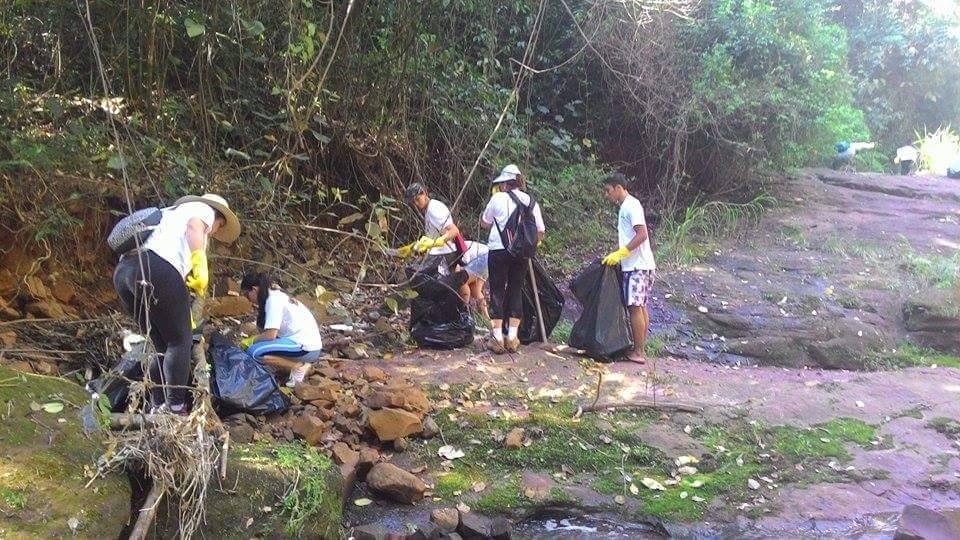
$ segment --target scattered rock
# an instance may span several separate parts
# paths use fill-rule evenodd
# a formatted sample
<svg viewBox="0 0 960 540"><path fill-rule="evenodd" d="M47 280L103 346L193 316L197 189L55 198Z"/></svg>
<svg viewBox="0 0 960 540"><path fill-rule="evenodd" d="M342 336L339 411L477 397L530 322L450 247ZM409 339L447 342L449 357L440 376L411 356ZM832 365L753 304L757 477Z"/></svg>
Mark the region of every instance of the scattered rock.
<svg viewBox="0 0 960 540"><path fill-rule="evenodd" d="M374 323L378 321L381 317L382 316L380 312L375 310L373 311L368 312L367 316L367 320Z"/></svg>
<svg viewBox="0 0 960 540"><path fill-rule="evenodd" d="M380 460L380 454L377 449L370 447L361 447L359 454L359 460L357 466L357 478L362 481L366 480L367 475L374 465L376 465Z"/></svg>
<svg viewBox="0 0 960 540"><path fill-rule="evenodd" d="M894 540L951 540L960 538L960 510L947 510L938 512L916 505L909 505L904 508Z"/></svg>
<svg viewBox="0 0 960 540"><path fill-rule="evenodd" d="M76 291L73 285L65 280L58 279L53 283L52 290L53 297L58 301L65 304L69 304L76 295Z"/></svg>
<svg viewBox="0 0 960 540"><path fill-rule="evenodd" d="M370 488L396 501L404 503L411 504L422 499L427 486L418 478L412 474L389 463L377 463L367 474L366 480Z"/></svg>
<svg viewBox="0 0 960 540"><path fill-rule="evenodd" d="M221 296L207 299L204 305L204 315L211 317L242 317L250 314L253 307L249 300L244 296Z"/></svg>
<svg viewBox="0 0 960 540"><path fill-rule="evenodd" d="M292 428L293 432L300 436L310 445L317 445L321 442L325 429L325 425L323 421L314 416L306 414L302 414L292 423Z"/></svg>
<svg viewBox="0 0 960 540"><path fill-rule="evenodd" d="M436 525L441 531L446 533L455 531L458 527L460 522L460 516L458 510L454 508L439 508L431 511L430 521Z"/></svg>
<svg viewBox="0 0 960 540"><path fill-rule="evenodd" d="M423 430L420 418L415 414L401 409L385 408L372 411L368 414L368 420L370 428L375 432L381 442L391 441L419 433Z"/></svg>
<svg viewBox="0 0 960 540"><path fill-rule="evenodd" d="M331 449L334 461L339 464L351 466L355 466L359 463L360 453L352 449L345 442L336 442Z"/></svg>
<svg viewBox="0 0 960 540"><path fill-rule="evenodd" d="M501 517L497 517L492 520L489 533L491 538L494 540L510 540L512 537L512 523L508 519Z"/></svg>
<svg viewBox="0 0 960 540"><path fill-rule="evenodd" d="M406 438L398 438L393 441L393 447L396 452L403 452L407 449L409 444Z"/></svg>
<svg viewBox="0 0 960 540"><path fill-rule="evenodd" d="M521 428L515 428L509 432L504 441L504 447L507 449L518 449L522 447L525 431Z"/></svg>
<svg viewBox="0 0 960 540"><path fill-rule="evenodd" d="M348 417L354 418L360 415L361 409L357 404L351 403L343 406L342 410L344 415Z"/></svg>
<svg viewBox="0 0 960 540"><path fill-rule="evenodd" d="M253 442L255 431L253 427L246 423L227 426L230 434L230 439L231 443L241 443L241 444Z"/></svg>
<svg viewBox="0 0 960 540"><path fill-rule="evenodd" d="M355 540L387 540L389 535L389 534L384 527L378 524L369 524L357 527L354 527L351 531L351 537Z"/></svg>
<svg viewBox="0 0 960 540"><path fill-rule="evenodd" d="M341 500L345 503L351 499L357 480L357 470L356 466L341 464L339 467L341 478Z"/></svg>
<svg viewBox="0 0 960 540"><path fill-rule="evenodd" d="M486 540L490 538L490 520L480 515L472 513L461 513L457 532L461 535L464 540Z"/></svg>
<svg viewBox="0 0 960 540"><path fill-rule="evenodd" d="M437 525L433 523L427 523L418 526L416 532L412 535L408 536L406 540L435 540L440 538L444 534Z"/></svg>
<svg viewBox="0 0 960 540"><path fill-rule="evenodd" d="M535 500L545 500L549 498L551 490L555 485L554 481L548 476L530 471L524 471L522 475L521 485L520 489L523 496Z"/></svg>
<svg viewBox="0 0 960 540"><path fill-rule="evenodd" d="M372 383L377 382L384 382L388 380L388 376L386 372L378 367L372 366L365 366L362 371L362 377L368 381Z"/></svg>
<svg viewBox="0 0 960 540"><path fill-rule="evenodd" d="M425 439L430 439L437 435L440 431L439 427L436 422L432 417L427 417L422 421L423 429L420 435Z"/></svg>
<svg viewBox="0 0 960 540"><path fill-rule="evenodd" d="M340 385L334 381L325 379L317 384L311 384L303 383L297 384L294 389L294 393L300 400L311 402L318 400L322 400L330 402L337 402Z"/></svg>
<svg viewBox="0 0 960 540"><path fill-rule="evenodd" d="M419 388L411 384L401 384L389 384L386 388L379 389L365 400L366 406L372 409L378 409L390 407L402 409L419 414L421 417L431 409L431 404L425 393Z"/></svg>

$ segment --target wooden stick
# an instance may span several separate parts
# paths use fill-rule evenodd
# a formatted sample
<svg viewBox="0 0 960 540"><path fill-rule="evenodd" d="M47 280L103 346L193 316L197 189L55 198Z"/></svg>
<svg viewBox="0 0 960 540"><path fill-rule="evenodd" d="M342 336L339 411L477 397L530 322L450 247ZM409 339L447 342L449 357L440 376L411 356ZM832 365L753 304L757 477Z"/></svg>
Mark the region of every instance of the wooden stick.
<svg viewBox="0 0 960 540"><path fill-rule="evenodd" d="M129 537L129 540L143 540L147 538L154 518L158 510L160 498L162 497L163 492L159 482L154 481L147 498L144 503L143 507L139 510L139 515L135 525Z"/></svg>
<svg viewBox="0 0 960 540"><path fill-rule="evenodd" d="M528 259L528 267L537 313L539 326L542 342L544 345L548 344L547 334L546 332L536 279L531 257L531 259Z"/></svg>
<svg viewBox="0 0 960 540"><path fill-rule="evenodd" d="M692 404L673 402L663 402L642 400L636 401L599 404L595 403L582 409L583 412L593 412L611 409L623 409L632 408L679 412L698 413L702 413L704 409L700 406Z"/></svg>

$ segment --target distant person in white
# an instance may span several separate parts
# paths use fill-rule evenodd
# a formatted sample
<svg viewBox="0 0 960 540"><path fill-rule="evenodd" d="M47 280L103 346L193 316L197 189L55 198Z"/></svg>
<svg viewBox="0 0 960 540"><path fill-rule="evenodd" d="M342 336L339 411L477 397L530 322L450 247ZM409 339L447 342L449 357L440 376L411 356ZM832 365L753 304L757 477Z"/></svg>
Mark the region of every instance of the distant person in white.
<svg viewBox="0 0 960 540"><path fill-rule="evenodd" d="M634 347L633 351L626 356L629 360L641 364L645 363L645 345L649 328L649 314L647 304L655 278L656 266L650 245L643 207L638 199L630 195L626 187L627 179L622 173L613 173L605 178L603 182L604 195L607 200L619 206L618 221L618 241L619 249L606 256L602 262L611 266L619 264L623 275L623 298L630 315Z"/></svg>
<svg viewBox="0 0 960 540"><path fill-rule="evenodd" d="M900 175L910 175L914 170L914 168L919 158L919 152L913 145L906 145L897 149L894 163L900 165Z"/></svg>

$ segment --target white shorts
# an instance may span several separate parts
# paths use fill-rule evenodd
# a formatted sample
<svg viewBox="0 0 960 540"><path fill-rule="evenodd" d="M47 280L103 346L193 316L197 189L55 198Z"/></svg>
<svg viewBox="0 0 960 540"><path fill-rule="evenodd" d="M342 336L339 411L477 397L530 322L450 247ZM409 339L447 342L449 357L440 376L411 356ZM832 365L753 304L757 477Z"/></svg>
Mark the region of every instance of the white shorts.
<svg viewBox="0 0 960 540"><path fill-rule="evenodd" d="M623 292L624 304L629 307L642 307L646 305L648 298L651 293L655 279L655 270L636 270L623 272Z"/></svg>

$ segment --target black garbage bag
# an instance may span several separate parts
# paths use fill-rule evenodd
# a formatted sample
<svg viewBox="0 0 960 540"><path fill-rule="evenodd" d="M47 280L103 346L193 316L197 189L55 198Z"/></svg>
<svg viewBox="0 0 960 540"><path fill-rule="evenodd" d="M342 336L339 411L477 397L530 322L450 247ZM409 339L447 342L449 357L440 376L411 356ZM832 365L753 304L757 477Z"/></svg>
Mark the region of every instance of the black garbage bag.
<svg viewBox="0 0 960 540"><path fill-rule="evenodd" d="M439 276L436 272L423 271L414 273L409 286L418 293L411 303L410 334L420 347L435 349L452 349L464 347L472 343L474 338L473 334L475 323L468 308L459 295L459 289L468 279L466 272L461 271L445 276Z"/></svg>
<svg viewBox="0 0 960 540"><path fill-rule="evenodd" d="M622 276L618 268L600 264L599 261L595 261L574 278L571 284L571 291L583 308L583 312L573 326L569 341L570 346L584 351L592 357L610 359L618 357L633 346L629 317L623 303L621 289Z"/></svg>
<svg viewBox="0 0 960 540"><path fill-rule="evenodd" d="M132 350L124 354L115 366L102 374L97 378L88 382L86 386L88 392L107 397L111 412L123 412L127 411L129 392L129 382L143 380L143 363L148 347L148 343L144 341L133 345Z"/></svg>
<svg viewBox="0 0 960 540"><path fill-rule="evenodd" d="M283 412L290 407L289 399L281 390L270 370L258 360L232 343L229 339L215 334L211 339L208 354L211 370L210 385L212 401L218 415L224 417L240 412L244 412L257 416Z"/></svg>
<svg viewBox="0 0 960 540"><path fill-rule="evenodd" d="M548 339L561 317L564 303L563 295L537 259L532 259L533 269L536 281L546 334ZM523 299L523 314L518 332L521 343L526 344L542 341L532 283L528 276L522 291Z"/></svg>

